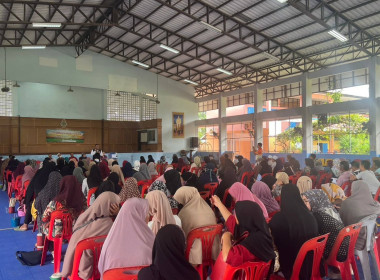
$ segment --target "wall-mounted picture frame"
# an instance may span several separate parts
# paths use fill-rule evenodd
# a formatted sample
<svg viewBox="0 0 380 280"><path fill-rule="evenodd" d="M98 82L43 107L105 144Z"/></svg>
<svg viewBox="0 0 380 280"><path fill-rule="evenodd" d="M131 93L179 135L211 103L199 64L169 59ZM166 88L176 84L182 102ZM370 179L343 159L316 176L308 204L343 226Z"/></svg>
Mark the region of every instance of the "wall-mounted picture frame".
<svg viewBox="0 0 380 280"><path fill-rule="evenodd" d="M185 133L184 124L184 113L177 112L173 112L172 115L172 137L175 138L184 138Z"/></svg>

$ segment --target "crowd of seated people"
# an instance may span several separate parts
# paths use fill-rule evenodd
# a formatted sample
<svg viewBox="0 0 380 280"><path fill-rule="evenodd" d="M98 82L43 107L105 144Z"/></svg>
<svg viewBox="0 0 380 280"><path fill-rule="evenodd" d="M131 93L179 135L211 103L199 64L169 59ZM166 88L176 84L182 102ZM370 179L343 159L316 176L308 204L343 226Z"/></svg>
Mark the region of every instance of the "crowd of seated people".
<svg viewBox="0 0 380 280"><path fill-rule="evenodd" d="M142 156L133 163L124 161L121 167L116 159L92 160L84 154L78 159L72 154L67 158L54 158L50 155L40 164L33 160L22 162L11 156L1 162L1 175L10 170L14 180L20 176L21 188L29 181L24 197L19 202L25 205L25 220L15 231L27 231L33 219L37 220L38 232L49 235L52 213L57 210L69 213L73 222L72 233L65 256L61 275L66 278L72 274L75 251L79 243L86 238L107 235L99 257L98 270L102 277L115 268L145 267L138 272L138 279L201 279L198 269L203 260L202 242L197 238L191 246L189 254L185 255L186 244L191 232L200 228L222 224L224 229L215 236L211 245L211 257L215 264L209 277L213 280L221 279L228 265L235 267L248 262L272 262L269 273L274 273L288 279L292 277L293 266L302 245L312 238L329 233L322 261L328 259L338 235L344 227L354 224L373 214L380 215L380 204L373 198L379 192L380 182L375 175L379 175L380 162L375 160L372 169L368 160L350 162L339 159L327 161L326 166L313 154L305 160L305 168L301 169L299 161L289 154L286 159L275 156L263 156L254 164L240 155L233 159L224 153L218 161L211 156L189 158L184 154L174 155L170 164L163 155L157 162L150 154L147 160ZM79 275L82 279L90 279L93 273L93 254L85 253L80 260ZM305 260L301 270L300 279L310 279L313 259L309 256ZM341 246L337 258L343 262L347 257L349 241L345 240ZM340 272L330 266L326 271L321 269L322 276L334 276ZM49 250L53 256L54 246L49 243ZM142 188L146 184L146 195Z"/></svg>

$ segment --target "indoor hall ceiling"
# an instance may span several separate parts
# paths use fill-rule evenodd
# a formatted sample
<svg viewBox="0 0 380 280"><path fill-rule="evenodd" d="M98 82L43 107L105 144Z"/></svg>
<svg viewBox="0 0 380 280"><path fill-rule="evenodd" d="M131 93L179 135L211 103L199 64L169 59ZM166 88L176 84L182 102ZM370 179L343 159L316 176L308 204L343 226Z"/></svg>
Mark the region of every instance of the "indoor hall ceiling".
<svg viewBox="0 0 380 280"><path fill-rule="evenodd" d="M5 47L19 47L28 45L55 46L75 46L78 56L88 49L178 81L195 84L196 96L202 96L252 85L356 60L380 54L380 0L373 1L359 0L290 0L284 3L278 0L114 0L46 0L42 1L24 0L0 0L0 46ZM32 23L60 23L60 27L35 27ZM339 40L329 34L332 29L343 35L343 41ZM172 51L160 47L161 44L170 47ZM217 69L228 71L223 73Z"/></svg>

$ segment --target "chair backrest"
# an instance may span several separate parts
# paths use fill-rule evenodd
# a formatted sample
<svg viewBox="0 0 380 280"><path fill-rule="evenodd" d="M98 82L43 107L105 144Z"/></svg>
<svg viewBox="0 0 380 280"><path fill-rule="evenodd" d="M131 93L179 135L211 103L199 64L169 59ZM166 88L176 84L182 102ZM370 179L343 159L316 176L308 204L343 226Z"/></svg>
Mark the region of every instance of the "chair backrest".
<svg viewBox="0 0 380 280"><path fill-rule="evenodd" d="M269 271L270 266L271 262L265 263L267 262L246 262L241 265L236 267L230 266L232 265L227 265L222 280L244 279L247 280L260 280L265 279Z"/></svg>
<svg viewBox="0 0 380 280"><path fill-rule="evenodd" d="M192 167L190 171L192 173L197 174L195 175L199 176L199 172L200 168L196 167Z"/></svg>
<svg viewBox="0 0 380 280"><path fill-rule="evenodd" d="M26 192L30 183L30 180L28 180L24 182L23 195L24 198L26 194Z"/></svg>
<svg viewBox="0 0 380 280"><path fill-rule="evenodd" d="M302 265L307 255L310 251L314 252L313 257L312 274L311 279L321 279L320 270L320 263L322 259L326 244L329 234L324 234L326 235L319 236L309 240L304 243L299 251L296 259L293 266L293 270L291 278L293 280L299 279L299 275L301 270Z"/></svg>
<svg viewBox="0 0 380 280"><path fill-rule="evenodd" d="M378 201L379 203L380 201L380 197L379 199L380 193L380 187L379 187L375 195L374 200Z"/></svg>
<svg viewBox="0 0 380 280"><path fill-rule="evenodd" d="M13 179L12 172L13 171L8 170L5 172L6 176L5 177L7 182L10 183L12 182L12 177Z"/></svg>
<svg viewBox="0 0 380 280"><path fill-rule="evenodd" d="M316 186L317 181L316 183L317 177L314 175L310 175L312 176L309 176L312 181L312 187L313 189L317 187Z"/></svg>
<svg viewBox="0 0 380 280"><path fill-rule="evenodd" d="M156 179L160 177L159 175L153 175L152 174L151 179L152 184Z"/></svg>
<svg viewBox="0 0 380 280"><path fill-rule="evenodd" d="M163 174L161 173L162 171L162 164L157 164L156 166L156 170L159 175Z"/></svg>
<svg viewBox="0 0 380 280"><path fill-rule="evenodd" d="M202 244L202 258L203 262L208 261L212 261L212 249L215 237L221 234L223 228L223 224L216 224L218 225L214 225L202 227L194 229L188 234L187 239L187 246L185 254L185 255L188 261L189 258L190 250L193 244L196 239L200 239Z"/></svg>
<svg viewBox="0 0 380 280"><path fill-rule="evenodd" d="M184 174L182 173L186 172L190 170L190 166L188 165L184 165L186 166L183 166L181 170L181 174Z"/></svg>
<svg viewBox="0 0 380 280"><path fill-rule="evenodd" d="M272 173L266 173L261 175L262 179L266 177L267 176L272 175Z"/></svg>
<svg viewBox="0 0 380 280"><path fill-rule="evenodd" d="M241 181L242 184L247 185L248 183L249 172L244 172L242 176Z"/></svg>
<svg viewBox="0 0 380 280"><path fill-rule="evenodd" d="M92 276L88 279L91 280L100 279L100 274L98 270L98 263L102 247L107 236L103 235L104 236L98 236L85 239L79 242L76 247L74 256L73 267L70 278L72 280L83 280L78 275L80 263L83 253L86 249L92 252Z"/></svg>
<svg viewBox="0 0 380 280"><path fill-rule="evenodd" d="M366 227L367 229L367 238L366 243L367 251L368 251L372 250L374 246L374 242L375 238L374 233L376 226L376 221L378 216L377 214L373 214L360 220L360 223L362 223L362 228Z"/></svg>
<svg viewBox="0 0 380 280"><path fill-rule="evenodd" d="M95 194L95 193L98 188L99 187L95 187L90 189L89 189L87 197L87 207L91 206L90 205L92 195Z"/></svg>
<svg viewBox="0 0 380 280"><path fill-rule="evenodd" d="M106 271L103 275L103 280L138 280L138 272L143 268L147 266L136 266L138 267L133 267L119 268L113 269Z"/></svg>
<svg viewBox="0 0 380 280"><path fill-rule="evenodd" d="M348 181L344 183L343 183L341 187L344 191L346 196L347 197L351 196L351 186L352 182Z"/></svg>
<svg viewBox="0 0 380 280"><path fill-rule="evenodd" d="M292 184L296 185L297 183L298 177L295 175L291 175L293 176L289 176L289 180Z"/></svg>
<svg viewBox="0 0 380 280"><path fill-rule="evenodd" d="M148 190L150 186L150 185L146 183L142 185L141 198L144 198L146 193L147 193Z"/></svg>
<svg viewBox="0 0 380 280"><path fill-rule="evenodd" d="M212 183L208 183L204 185L204 187L206 190L210 190L211 196L214 195L215 191L218 186L218 183L216 182L210 182Z"/></svg>
<svg viewBox="0 0 380 280"><path fill-rule="evenodd" d="M72 221L72 217L70 213L61 211L53 211L51 214L48 239L52 241L56 238L60 238L68 240L70 240L70 239L72 235L72 228L73 224ZM55 220L57 220L60 219L62 223L62 230L60 234L55 233L55 237L53 237L53 233L55 226Z"/></svg>
<svg viewBox="0 0 380 280"><path fill-rule="evenodd" d="M229 193L229 188L225 190L223 198L223 201L222 201L225 206L227 207L230 212L234 209L235 205L234 199L231 196L231 202L229 207L226 206L227 198L230 194Z"/></svg>
<svg viewBox="0 0 380 280"><path fill-rule="evenodd" d="M361 223L357 223L343 228L339 233L336 239L327 261L330 264L339 262L337 260L337 256L340 248L345 238L345 237L349 237L349 246L348 250L347 259L354 256L354 252L356 243L359 233L361 229Z"/></svg>

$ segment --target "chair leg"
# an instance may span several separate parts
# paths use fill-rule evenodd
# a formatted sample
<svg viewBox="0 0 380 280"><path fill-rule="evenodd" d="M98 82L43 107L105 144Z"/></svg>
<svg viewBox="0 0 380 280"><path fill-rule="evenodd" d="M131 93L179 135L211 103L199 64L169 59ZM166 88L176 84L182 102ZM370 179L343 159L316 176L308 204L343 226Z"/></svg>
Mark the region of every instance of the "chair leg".
<svg viewBox="0 0 380 280"><path fill-rule="evenodd" d="M350 264L354 273L354 276L355 280L360 280L359 274L355 258L355 256L351 259ZM350 273L351 276L350 266L348 266ZM368 253L367 256L368 258Z"/></svg>
<svg viewBox="0 0 380 280"><path fill-rule="evenodd" d="M380 279L380 273L379 258L376 246L376 244L373 245L375 245L373 250L370 251L371 257L371 261L375 270L376 279Z"/></svg>
<svg viewBox="0 0 380 280"><path fill-rule="evenodd" d="M43 249L42 254L41 260L41 264L40 264L41 266L45 264L46 257L48 249L49 243L50 241L45 237Z"/></svg>
<svg viewBox="0 0 380 280"><path fill-rule="evenodd" d="M37 228L37 217L34 222L33 228L33 232L35 232Z"/></svg>
<svg viewBox="0 0 380 280"><path fill-rule="evenodd" d="M370 280L372 279L370 265L369 261L368 252L365 250L361 250L363 251L356 251L355 254L359 257L363 272L365 280ZM354 273L355 275L355 272Z"/></svg>
<svg viewBox="0 0 380 280"><path fill-rule="evenodd" d="M62 249L62 238L56 238L54 241L54 273L56 273L60 272L61 253Z"/></svg>

